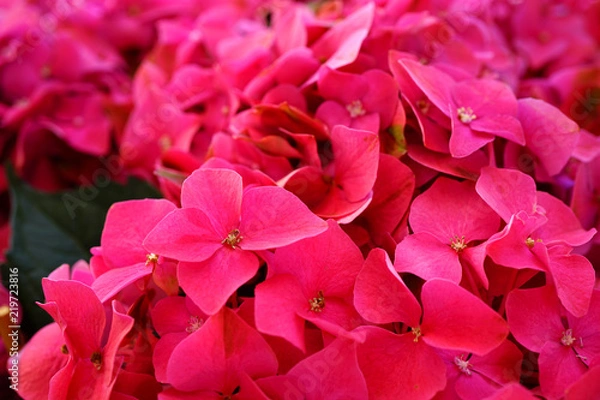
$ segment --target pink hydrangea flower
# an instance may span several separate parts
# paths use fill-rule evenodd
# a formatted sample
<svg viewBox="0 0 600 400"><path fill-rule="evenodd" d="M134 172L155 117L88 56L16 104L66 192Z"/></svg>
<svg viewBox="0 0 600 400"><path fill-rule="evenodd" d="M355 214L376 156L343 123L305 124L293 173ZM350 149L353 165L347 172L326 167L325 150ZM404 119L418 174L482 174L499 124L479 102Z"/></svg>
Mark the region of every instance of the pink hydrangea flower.
<svg viewBox="0 0 600 400"><path fill-rule="evenodd" d="M597 291L593 293L589 312L581 317L576 317L562 309L553 289L547 285L541 288L531 289L515 290L508 295L507 306L507 316L511 331L517 340L528 349L540 354L539 359L540 377L539 377L542 393L549 398L558 398L563 396L566 389L587 371L589 363L600 355L600 297Z"/></svg>
<svg viewBox="0 0 600 400"><path fill-rule="evenodd" d="M199 169L186 179L182 187L181 208L170 213L150 232L144 241L144 247L156 254L179 260L178 279L183 289L203 311L210 315L214 314L222 307L233 292L257 273L259 260L253 251L277 248L320 233L326 229L326 223L314 215L292 194L278 187L256 187L243 190L241 176L233 171L213 169Z"/></svg>

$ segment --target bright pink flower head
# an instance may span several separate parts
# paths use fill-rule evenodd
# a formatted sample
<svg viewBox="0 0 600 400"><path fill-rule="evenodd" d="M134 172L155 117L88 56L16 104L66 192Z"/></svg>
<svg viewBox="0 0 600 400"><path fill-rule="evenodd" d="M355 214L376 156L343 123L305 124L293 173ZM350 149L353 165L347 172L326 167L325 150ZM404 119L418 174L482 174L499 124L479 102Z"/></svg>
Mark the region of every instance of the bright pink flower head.
<svg viewBox="0 0 600 400"><path fill-rule="evenodd" d="M398 102L398 87L392 76L380 70L370 70L358 75L326 69L321 72L318 83L319 94L327 100L320 105L316 112L315 117L325 122L331 130L338 123L352 128L377 132L381 129L386 129L392 121Z"/></svg>
<svg viewBox="0 0 600 400"><path fill-rule="evenodd" d="M359 234L370 245L384 247L391 252L395 249L397 238L407 233L406 216L415 189L415 175L411 169L395 157L381 152L376 180L373 187L373 199L359 217L353 221L348 232L355 242L360 245L362 241L357 238Z"/></svg>
<svg viewBox="0 0 600 400"><path fill-rule="evenodd" d="M422 308L394 270L388 257L381 249L375 249L369 255L357 279L355 290L355 305L360 314L369 321L380 324L404 322L395 328L395 333L376 327L357 328L366 336L364 343L358 346L358 359L369 389L369 398L403 398L408 396L419 399L428 399L446 386L446 368L436 349L452 350L484 355L500 345L508 333L508 327L503 319L474 295L446 280L434 279L424 283L421 293Z"/></svg>
<svg viewBox="0 0 600 400"><path fill-rule="evenodd" d="M497 232L500 226L500 219L496 214L479 196L475 190L475 185L469 181L458 182L444 177L439 177L430 188L414 200L409 215L409 222L414 234L407 237L396 246L395 267L398 272L410 272L426 280L436 277L443 278L459 283L463 276L463 266L471 266L464 272L487 287L487 278L483 270L483 259L476 261L476 246Z"/></svg>
<svg viewBox="0 0 600 400"><path fill-rule="evenodd" d="M32 349L49 345L44 341L49 340L54 343L53 356L46 349L39 354L46 354L42 359L48 362L56 372L50 380L47 397L53 399L87 398L93 394L99 399L109 399L116 378L121 368L123 358L117 355L121 342L132 327L133 319L117 310L117 304L113 303L112 312L107 312L91 288L77 281L43 279L42 283L47 303L41 305L54 319L59 328L62 339L54 328L47 328L29 343ZM38 364L37 354L24 351L21 358L23 368L34 380L47 378L48 373L47 366ZM37 342L44 340L43 345Z"/></svg>
<svg viewBox="0 0 600 400"><path fill-rule="evenodd" d="M517 345L506 339L500 346L483 356L453 351L439 351L440 355L446 364L448 382L445 390L438 396L442 399L449 399L455 396L467 400L478 400L491 395L503 386L512 383L517 383L521 374L521 367L523 356Z"/></svg>
<svg viewBox="0 0 600 400"><path fill-rule="evenodd" d="M179 260L178 275L180 284L185 291L203 311L210 315L216 313L225 303L230 295L244 283L254 276L259 266L259 261L253 251L271 249L287 245L306 237L317 235L327 229L327 224L313 214L292 194L278 187L255 187L244 190L241 176L234 171L222 169L198 169L183 184L181 200L182 208L171 212L150 232L143 245L153 253Z"/></svg>
<svg viewBox="0 0 600 400"><path fill-rule="evenodd" d="M483 169L475 189L481 196L507 223L504 229L489 239L486 245L486 253L498 264L517 269L530 268L546 272L551 276L564 306L574 315L583 316L587 311L594 282L594 270L589 261L582 256L571 254L572 246L577 246L587 243L596 233L594 229L585 231L571 209L558 199L544 192L536 192L535 183L532 178L516 170L489 168Z"/></svg>
<svg viewBox="0 0 600 400"><path fill-rule="evenodd" d="M398 83L402 96L409 104L418 122L425 147L434 151L448 153L449 149L448 143L450 136L449 131L451 124L447 114L450 102L450 89L455 82L453 78L437 68L423 65L402 53L389 52L389 66Z"/></svg>
<svg viewBox="0 0 600 400"><path fill-rule="evenodd" d="M328 220L328 231L315 236L276 250L275 255L268 262L269 272L267 280L256 287L255 312L256 326L260 332L285 338L301 350L305 351L305 321L310 321L324 331L335 335L352 330L363 321L353 308L353 290L356 277L362 266L363 258L358 248L333 220Z"/></svg>
<svg viewBox="0 0 600 400"><path fill-rule="evenodd" d="M168 293L177 293L178 287L176 279L173 275L175 267L173 261L166 260L158 255L146 250L142 243L149 232L168 214L176 208L174 204L164 199L145 199L116 203L109 209L101 239L101 244L103 263L105 270L95 269L96 278L92 287L102 302L106 301L115 296L118 292L142 278L152 275L156 284Z"/></svg>
<svg viewBox="0 0 600 400"><path fill-rule="evenodd" d="M579 379L587 370L591 362L600 355L600 295L599 291L594 291L588 313L579 318L562 309L553 289L548 286L533 289L515 290L509 294L506 306L508 322L512 333L521 344L530 350L539 353L540 383L542 393L549 398L560 398L568 387Z"/></svg>
<svg viewBox="0 0 600 400"><path fill-rule="evenodd" d="M350 64L356 60L363 42L369 33L372 25L376 7L373 2L369 2L336 24L321 36L310 47L315 57L322 62L321 69L305 82L305 86L315 82L318 80L320 72L326 68L337 69Z"/></svg>
<svg viewBox="0 0 600 400"><path fill-rule="evenodd" d="M180 342L174 349L169 360L166 373L168 382L176 389L182 392L193 392L196 398L220 398L233 395L238 389L243 373L254 379L274 375L277 370L277 361L274 354L263 337L248 325L230 309L224 307L216 314L209 317L203 325Z"/></svg>
<svg viewBox="0 0 600 400"><path fill-rule="evenodd" d="M180 342L202 327L208 318L188 297L174 296L169 296L158 301L151 311L152 326L160 337L160 339L153 350L152 356L156 379L160 382L168 382L167 371L168 362L173 351Z"/></svg>
<svg viewBox="0 0 600 400"><path fill-rule="evenodd" d="M329 164L322 169L316 166L307 166L296 170L282 180L281 184L304 201L314 213L324 218L332 218L341 223L348 223L358 216L369 204L373 195L372 191L377 174L379 155L379 141L376 133L348 128L342 125L336 125L331 133L331 151L324 155L329 158Z"/></svg>
<svg viewBox="0 0 600 400"><path fill-rule="evenodd" d="M528 173L534 169L536 179L545 180L560 173L573 155L581 135L578 124L562 113L559 109L544 101L530 98L525 98L518 101L518 117L522 125L526 144L524 148L520 148L514 142L508 145L504 155L505 165L511 168L518 168Z"/></svg>
<svg viewBox="0 0 600 400"><path fill-rule="evenodd" d="M356 349L356 344L350 339L338 338L322 350L306 358L294 366L287 374L259 379L257 383L264 393L275 399L302 398L308 400L335 399L359 400L368 398L368 393L366 383L358 364Z"/></svg>
<svg viewBox="0 0 600 400"><path fill-rule="evenodd" d="M468 156L486 144L493 141L496 136L501 137L524 146L525 140L522 127L517 117L517 101L511 89L504 83L489 79L474 79L457 82L450 90L450 97L451 101L447 112L452 122L452 133L449 143L450 154L458 158Z"/></svg>

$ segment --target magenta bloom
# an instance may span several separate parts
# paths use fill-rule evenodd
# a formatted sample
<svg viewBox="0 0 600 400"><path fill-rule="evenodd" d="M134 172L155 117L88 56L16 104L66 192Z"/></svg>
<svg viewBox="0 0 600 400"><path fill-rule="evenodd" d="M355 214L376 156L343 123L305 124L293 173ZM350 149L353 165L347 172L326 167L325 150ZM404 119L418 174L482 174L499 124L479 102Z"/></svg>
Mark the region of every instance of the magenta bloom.
<svg viewBox="0 0 600 400"><path fill-rule="evenodd" d="M98 296L102 302L108 300L124 288L142 278L153 275L155 282L168 293L173 291L169 286L168 277L173 261L169 262L146 250L142 244L143 240L159 221L176 208L171 202L164 200L144 199L118 203L112 206L108 212L101 240L102 260L107 270L94 269L97 277L92 286ZM179 289L175 281L175 295Z"/></svg>
<svg viewBox="0 0 600 400"><path fill-rule="evenodd" d="M325 122L331 129L338 124L357 129L377 132L388 127L391 122L398 103L398 89L397 84L391 75L379 70L369 70L360 75L341 72L328 69L321 71L318 83L319 94L327 100L317 108L315 117Z"/></svg>
<svg viewBox="0 0 600 400"><path fill-rule="evenodd" d="M340 223L348 223L355 219L369 204L373 195L373 188L377 175L379 155L379 142L378 135L373 132L353 129L337 124L331 132L331 144L332 152L326 155L333 158L326 166L308 166L297 169L280 181L283 186L295 194L308 205L313 212L323 218L331 218L336 220Z"/></svg>
<svg viewBox="0 0 600 400"><path fill-rule="evenodd" d="M498 169L489 167L482 170L482 174L476 185L476 190L481 196L502 218L507 224L503 230L490 238L486 245L486 252L497 264L516 269L529 268L546 272L552 279L562 303L570 312L579 317L583 316L587 311L594 283L594 269L587 259L579 255L571 253L572 247L586 244L596 233L595 229L584 230L572 210L558 199L544 192L536 192L535 183L532 178L516 170Z"/></svg>
<svg viewBox="0 0 600 400"><path fill-rule="evenodd" d="M394 333L379 327L370 326L358 328L357 331L365 335L364 343L358 345L358 360L369 389L369 399L401 398L428 399L446 386L446 368L442 359L436 352L437 349L449 350L484 355L499 346L508 334L508 327L505 321L478 298L450 281L438 279L432 279L424 284L421 291L422 309L414 296L406 287L399 276L394 272L388 257L382 250L375 249L369 255L357 279L355 290L355 305L360 314L369 321L380 324L399 322Z"/></svg>
<svg viewBox="0 0 600 400"><path fill-rule="evenodd" d="M243 188L241 176L234 171L214 169L200 169L191 174L183 184L181 200L182 208L171 212L150 232L144 242L144 246L153 253L179 260L178 277L181 287L204 312L210 315L215 314L226 302L228 298L238 288L256 274L260 262L253 251L271 249L287 245L303 238L316 235L327 229L327 224L313 214L292 194L276 186Z"/></svg>
<svg viewBox="0 0 600 400"><path fill-rule="evenodd" d="M468 279L486 286L488 282L483 269L483 258L478 256L476 246L497 232L500 226L500 219L496 214L479 196L475 190L475 185L468 181L461 182L439 177L430 188L414 200L409 217L409 222L414 234L407 237L397 245L394 265L398 272L410 272L426 280L436 277L450 280L458 284L463 277L463 267L467 268L464 274L468 274Z"/></svg>
<svg viewBox="0 0 600 400"><path fill-rule="evenodd" d="M269 278L255 288L255 315L257 328L260 332L285 338L301 350L306 352L305 341L305 321L310 321L324 331L336 335L354 329L363 321L353 308L353 292L355 279L362 266L363 258L358 248L333 220L328 220L329 229L321 234L278 249L272 259L268 261Z"/></svg>
<svg viewBox="0 0 600 400"><path fill-rule="evenodd" d="M249 326L229 308L224 308L216 314L209 317L203 325L180 342L174 349L169 359L166 374L168 382L176 389L171 393L188 392L196 398L221 398L232 395L240 385L240 381L245 374L252 378L264 377L274 375L277 370L277 359L265 340L261 335Z"/></svg>
<svg viewBox="0 0 600 400"><path fill-rule="evenodd" d="M599 291L594 291L590 305L590 311L585 315L578 318L562 309L553 289L549 285L535 289L515 290L509 294L506 306L509 325L512 333L521 344L530 350L539 353L540 383L542 393L549 398L560 398L568 387L584 375L592 361L600 356L600 295Z"/></svg>
<svg viewBox="0 0 600 400"><path fill-rule="evenodd" d="M510 87L499 81L484 79L460 81L452 87L450 92L451 98L449 109L449 116L452 122L452 133L449 143L450 153L455 157L459 158L467 156L492 141L498 136L519 144L524 145L525 139L522 126L517 117L518 107L516 98Z"/></svg>
<svg viewBox="0 0 600 400"><path fill-rule="evenodd" d="M112 311L108 315L112 319L107 321L107 312L91 288L80 282L62 280L56 281L45 278L42 282L47 303L40 305L53 317L57 324L48 327L32 340L21 356L21 363L31 380L47 379L51 371L56 371L48 385L47 398L54 399L90 398L94 394L95 398L108 400L123 362L123 357L117 354L120 344L133 325L133 319L118 310L117 304L113 302ZM52 342L56 346L51 353L46 348ZM32 399L40 389L32 387ZM49 327L59 325L62 341L57 329ZM41 345L45 350L35 351ZM42 358L38 361L38 354L43 354Z"/></svg>
<svg viewBox="0 0 600 400"><path fill-rule="evenodd" d="M300 398L308 400L333 399L361 400L368 398L368 392L365 380L358 364L356 349L356 343L348 339L338 338L322 350L306 358L298 363L285 375L263 378L257 381L258 386L273 399Z"/></svg>

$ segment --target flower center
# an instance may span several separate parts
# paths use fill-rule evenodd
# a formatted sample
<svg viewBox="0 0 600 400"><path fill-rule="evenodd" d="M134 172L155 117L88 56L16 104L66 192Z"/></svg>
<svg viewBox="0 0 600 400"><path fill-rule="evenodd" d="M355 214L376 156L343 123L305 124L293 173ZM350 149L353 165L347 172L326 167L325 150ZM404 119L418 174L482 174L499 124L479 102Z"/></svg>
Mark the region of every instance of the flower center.
<svg viewBox="0 0 600 400"><path fill-rule="evenodd" d="M239 229L233 229L222 241L221 243L224 244L229 245L232 249L236 249L236 246L240 243L243 238L240 234L240 233Z"/></svg>
<svg viewBox="0 0 600 400"><path fill-rule="evenodd" d="M155 266L158 261L159 256L157 254L153 253L149 253L148 255L147 253L145 265L148 266L151 264Z"/></svg>
<svg viewBox="0 0 600 400"><path fill-rule="evenodd" d="M317 312L322 312L322 311L325 306L325 302L324 295L322 291L318 291L318 297L313 298L309 300L310 310L310 311Z"/></svg>
<svg viewBox="0 0 600 400"><path fill-rule="evenodd" d="M352 118L355 118L366 114L366 111L363 106L360 100L355 100L346 106L347 111L349 112Z"/></svg>
<svg viewBox="0 0 600 400"><path fill-rule="evenodd" d="M95 352L91 354L90 360L97 370L100 370L102 366L102 356L100 352L98 351Z"/></svg>
<svg viewBox="0 0 600 400"><path fill-rule="evenodd" d="M454 236L454 237L450 243L450 247L456 251L457 253L462 251L463 250L467 247L466 243L465 238L464 236L458 237L459 236Z"/></svg>
<svg viewBox="0 0 600 400"><path fill-rule="evenodd" d="M572 329L566 329L568 330L562 332L563 336L560 340L561 344L565 346L572 346L575 341L577 340L573 335Z"/></svg>
<svg viewBox="0 0 600 400"><path fill-rule="evenodd" d="M414 327L416 328L412 328L412 332L414 336L415 336L413 340L414 342L418 342L419 339L422 335L420 327Z"/></svg>
<svg viewBox="0 0 600 400"><path fill-rule="evenodd" d="M477 117L473 112L473 110L469 107L461 107L457 109L457 113L458 117L463 123L468 124L477 118Z"/></svg>
<svg viewBox="0 0 600 400"><path fill-rule="evenodd" d="M188 321L187 324L185 331L190 334L198 330L203 325L204 321L200 318L196 316L191 316Z"/></svg>
<svg viewBox="0 0 600 400"><path fill-rule="evenodd" d="M427 114L429 110L430 106L430 105L429 101L425 100L418 100L416 103L417 108L424 114Z"/></svg>
<svg viewBox="0 0 600 400"><path fill-rule="evenodd" d="M469 368L473 366L468 362L468 361L464 359L464 355L460 355L460 357L456 357L455 356L454 361L460 371L465 374L469 376L473 373L471 371Z"/></svg>
<svg viewBox="0 0 600 400"><path fill-rule="evenodd" d="M69 354L68 348L67 348L66 344L63 344L61 347L61 353L66 355Z"/></svg>

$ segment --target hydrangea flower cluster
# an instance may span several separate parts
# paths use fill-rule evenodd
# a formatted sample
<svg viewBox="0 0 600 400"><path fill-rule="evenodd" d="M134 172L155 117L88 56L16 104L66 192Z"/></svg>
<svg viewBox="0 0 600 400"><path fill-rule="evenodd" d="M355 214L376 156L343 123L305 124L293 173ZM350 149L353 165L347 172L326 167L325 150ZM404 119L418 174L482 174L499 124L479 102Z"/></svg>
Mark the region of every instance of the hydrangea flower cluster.
<svg viewBox="0 0 600 400"><path fill-rule="evenodd" d="M98 169L111 165L114 180L136 175L156 184L165 197L115 203L108 212L100 245L91 249L91 261L61 266L42 281L46 301L39 305L56 321L39 331L20 352L20 395L25 399L464 399L592 399L600 390L600 236L600 29L600 1L329 0L306 2L283 0L145 2L132 0L123 2L14 1L0 13L0 116L5 133L0 138L0 154L14 162L18 174L38 188L51 191L93 182Z"/></svg>

